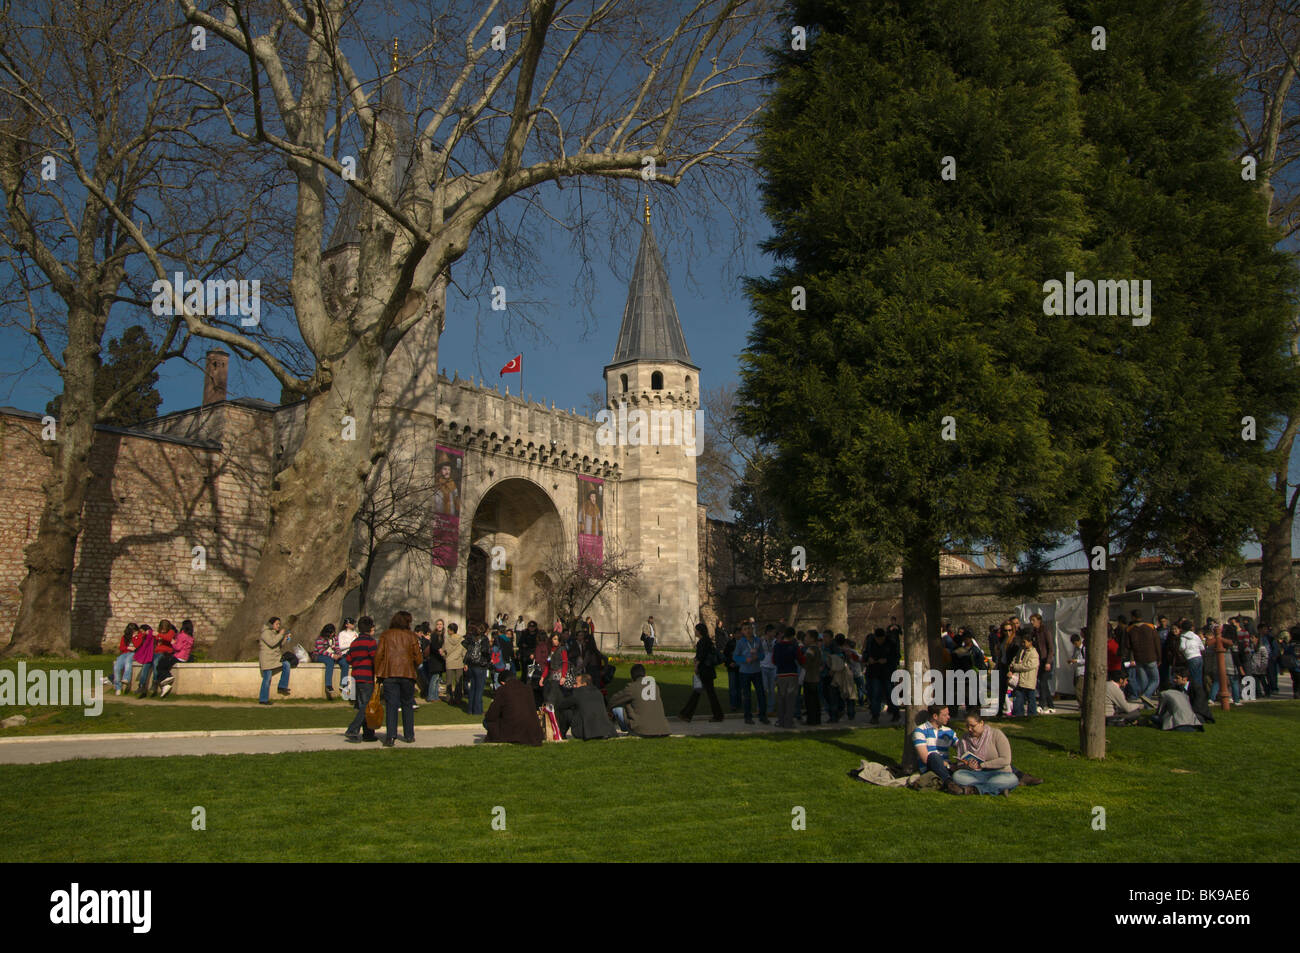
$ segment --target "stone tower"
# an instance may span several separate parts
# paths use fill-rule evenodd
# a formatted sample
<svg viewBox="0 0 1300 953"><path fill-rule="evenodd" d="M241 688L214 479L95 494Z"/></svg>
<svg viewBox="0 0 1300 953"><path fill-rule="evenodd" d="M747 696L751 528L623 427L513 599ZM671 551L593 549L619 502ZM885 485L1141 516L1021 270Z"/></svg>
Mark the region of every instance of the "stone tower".
<svg viewBox="0 0 1300 953"><path fill-rule="evenodd" d="M658 641L680 644L692 640L691 628L699 618L699 563L697 517L697 484L699 368L692 363L665 270L650 223L648 198L645 219L614 356L604 371L607 401L618 446L613 448L622 472L619 489L618 537L631 562L642 564L641 592L622 596L619 617L624 640L635 640L647 616L654 615Z"/></svg>

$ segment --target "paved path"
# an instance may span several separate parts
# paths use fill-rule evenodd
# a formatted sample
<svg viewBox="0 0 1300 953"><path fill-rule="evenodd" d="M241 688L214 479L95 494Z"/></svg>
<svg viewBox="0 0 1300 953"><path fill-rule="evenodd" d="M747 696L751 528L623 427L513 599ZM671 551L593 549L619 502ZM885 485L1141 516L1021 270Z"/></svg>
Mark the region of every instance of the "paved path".
<svg viewBox="0 0 1300 953"><path fill-rule="evenodd" d="M384 750L379 743L348 743L338 727L304 729L154 732L150 733L107 733L57 736L27 736L0 740L0 764L31 764L83 759L184 755L235 754L270 754L283 752L335 750L359 751ZM448 725L440 726L416 726L415 748L465 746L484 743L485 731L477 725ZM687 724L673 717L669 721L676 737L728 734L785 733L773 725L745 725L741 716L732 716L720 723L710 723L707 718ZM807 732L871 727L866 718L809 728L797 726L794 731ZM408 747L399 741L396 748ZM887 717L880 727L888 727Z"/></svg>

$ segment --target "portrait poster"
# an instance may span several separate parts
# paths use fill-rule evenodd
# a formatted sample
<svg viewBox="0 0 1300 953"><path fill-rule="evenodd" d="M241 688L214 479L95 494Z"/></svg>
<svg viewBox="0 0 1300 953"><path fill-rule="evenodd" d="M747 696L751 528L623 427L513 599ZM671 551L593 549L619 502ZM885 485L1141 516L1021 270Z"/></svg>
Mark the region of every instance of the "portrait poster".
<svg viewBox="0 0 1300 953"><path fill-rule="evenodd" d="M457 563L459 544L459 532L464 455L462 451L439 445L435 449L433 498L434 524L433 565L453 569Z"/></svg>
<svg viewBox="0 0 1300 953"><path fill-rule="evenodd" d="M585 561L603 562L604 511L603 480L578 475L578 550L580 558Z"/></svg>

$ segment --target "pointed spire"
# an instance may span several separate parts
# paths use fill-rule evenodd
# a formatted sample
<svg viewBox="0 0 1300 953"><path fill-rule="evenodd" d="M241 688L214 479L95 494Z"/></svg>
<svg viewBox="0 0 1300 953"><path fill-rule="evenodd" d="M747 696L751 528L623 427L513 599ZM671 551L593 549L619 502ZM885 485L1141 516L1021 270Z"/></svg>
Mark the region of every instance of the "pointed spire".
<svg viewBox="0 0 1300 953"><path fill-rule="evenodd" d="M665 269L649 221L649 201L647 196L646 218L640 246L629 285L629 289L618 340L611 365L640 360L676 361L695 368L688 350Z"/></svg>

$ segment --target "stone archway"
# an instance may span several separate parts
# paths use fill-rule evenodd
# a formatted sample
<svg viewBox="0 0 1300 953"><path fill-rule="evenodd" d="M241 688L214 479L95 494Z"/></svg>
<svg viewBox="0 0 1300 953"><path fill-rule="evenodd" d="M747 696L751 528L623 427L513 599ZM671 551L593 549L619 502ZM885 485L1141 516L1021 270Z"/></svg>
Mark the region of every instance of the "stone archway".
<svg viewBox="0 0 1300 953"><path fill-rule="evenodd" d="M471 555L476 548L487 554L484 617L488 622L500 612L507 612L512 620L521 613L526 619L535 618L545 629L549 604L540 580L545 580L544 564L555 546L565 542L564 526L554 502L540 486L525 478L507 478L493 485L477 503L471 523ZM467 577L467 619L469 615L470 582Z"/></svg>

